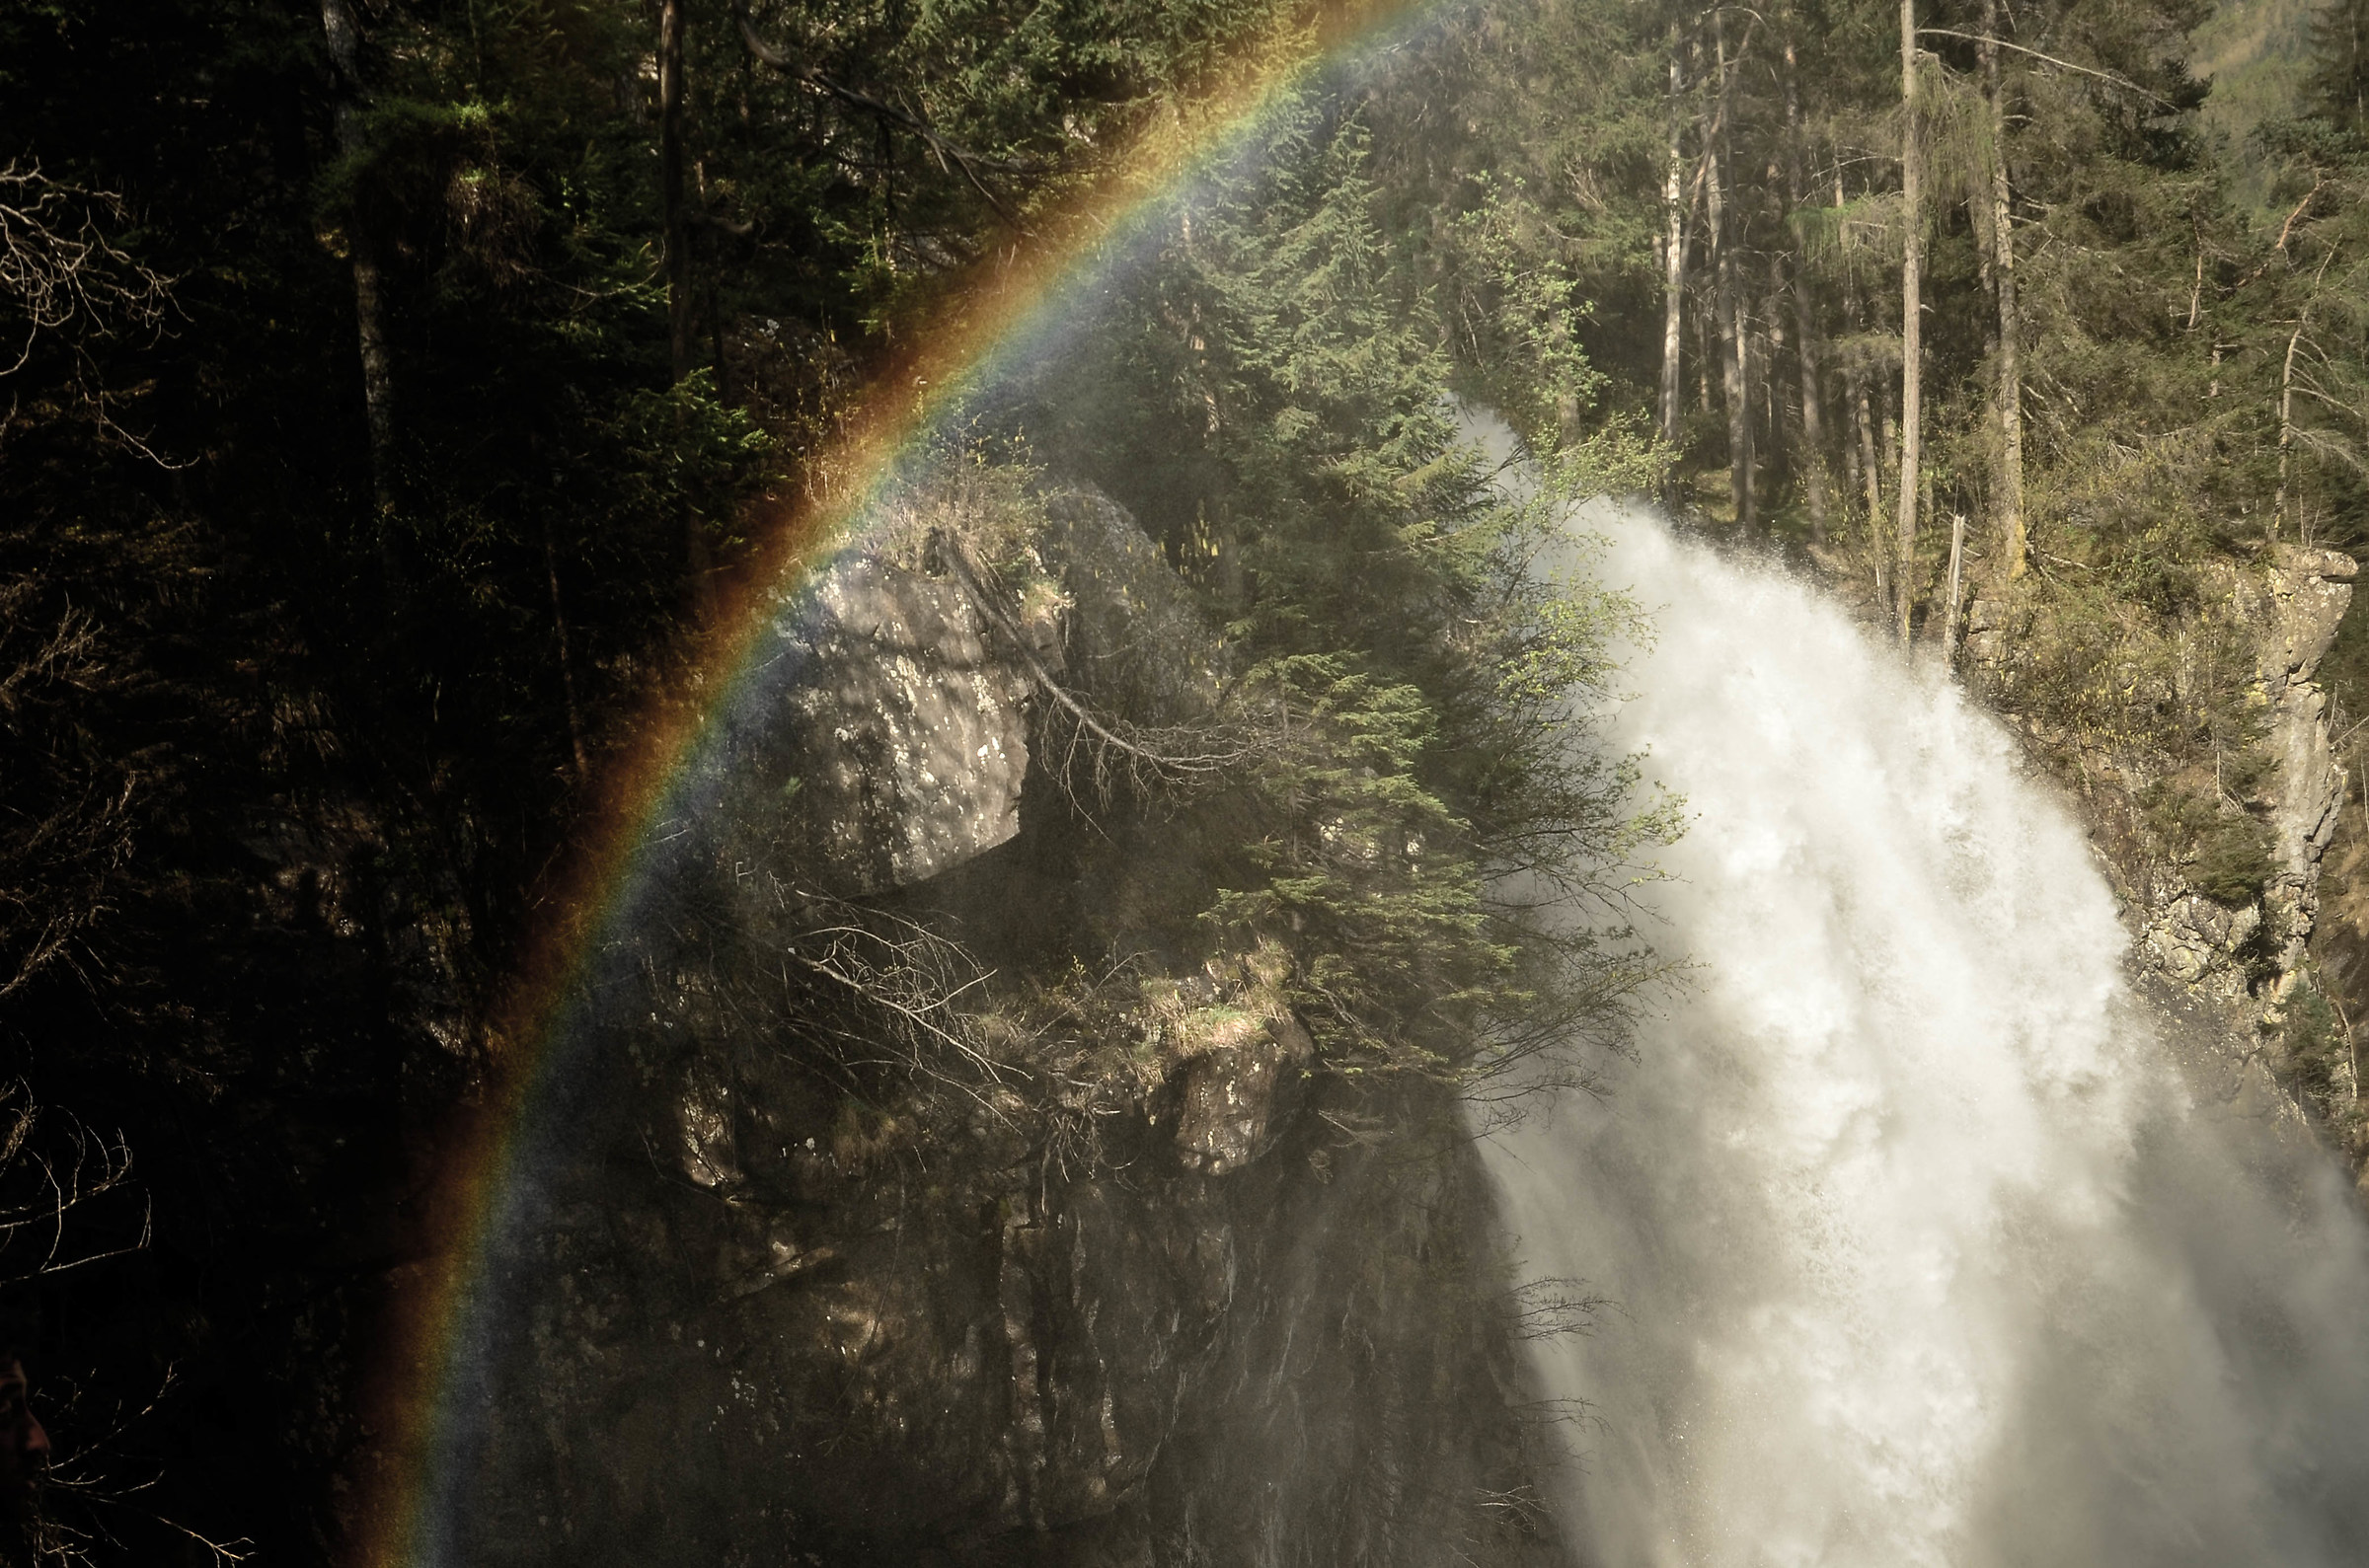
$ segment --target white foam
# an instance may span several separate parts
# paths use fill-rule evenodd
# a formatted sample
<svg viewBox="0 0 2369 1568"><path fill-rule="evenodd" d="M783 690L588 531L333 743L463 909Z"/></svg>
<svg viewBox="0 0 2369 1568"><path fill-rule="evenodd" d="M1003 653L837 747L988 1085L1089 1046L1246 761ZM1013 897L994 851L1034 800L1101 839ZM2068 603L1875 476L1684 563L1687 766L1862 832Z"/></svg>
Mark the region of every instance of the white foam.
<svg viewBox="0 0 2369 1568"><path fill-rule="evenodd" d="M1615 737L1691 803L1695 826L1663 862L1678 878L1656 890L1663 946L1704 962L1695 986L1648 1022L1608 1103L1568 1102L1491 1141L1490 1154L1532 1275L1580 1277L1620 1304L1591 1338L1547 1342L1535 1354L1550 1394L1592 1401L1598 1422L1571 1431L1585 1467L1565 1477L1560 1512L1590 1563L1749 1568L2345 1563L2369 1560L2369 1255L2361 1226L2327 1171L2278 1196L2232 1146L2235 1130L2186 1106L2173 1066L2123 992L2123 932L2078 829L2019 769L2011 741L1933 671L1913 671L1806 585L1679 540L1648 514L1601 509L1584 521L1613 539L1604 573L1652 612L1658 639L1634 662Z"/></svg>

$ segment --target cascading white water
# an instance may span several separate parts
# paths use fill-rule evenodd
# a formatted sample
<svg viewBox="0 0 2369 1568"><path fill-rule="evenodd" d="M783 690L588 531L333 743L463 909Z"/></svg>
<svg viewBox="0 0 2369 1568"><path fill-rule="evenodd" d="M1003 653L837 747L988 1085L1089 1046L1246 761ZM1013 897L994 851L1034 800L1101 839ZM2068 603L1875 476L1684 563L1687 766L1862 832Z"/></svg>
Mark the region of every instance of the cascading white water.
<svg viewBox="0 0 2369 1568"><path fill-rule="evenodd" d="M1645 1024L1603 1103L1573 1097L1489 1142L1527 1274L1577 1277L1614 1303L1590 1336L1541 1343L1534 1367L1548 1396L1588 1401L1557 1502L1584 1561L1605 1568L1913 1568L2304 1565L2369 1562L2369 1238L2334 1174L2229 1112L2196 1107L2122 974L2127 938L2080 833L2043 787L2022 776L2011 740L1932 671L1912 671L1807 585L1680 540L1649 515L1600 509L1581 519L1611 536L1602 570L1653 615L1657 640L1635 659L1614 735L1690 803L1693 827L1662 861L1674 879L1651 890L1661 945L1702 965Z"/></svg>

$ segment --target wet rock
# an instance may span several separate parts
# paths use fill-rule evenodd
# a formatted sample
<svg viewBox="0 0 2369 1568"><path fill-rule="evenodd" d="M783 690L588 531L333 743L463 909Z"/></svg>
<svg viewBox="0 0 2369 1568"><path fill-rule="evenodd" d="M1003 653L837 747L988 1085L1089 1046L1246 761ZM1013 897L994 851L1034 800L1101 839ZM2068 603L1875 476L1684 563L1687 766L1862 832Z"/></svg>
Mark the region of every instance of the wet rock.
<svg viewBox="0 0 2369 1568"><path fill-rule="evenodd" d="M683 1176L701 1188L716 1189L738 1185L740 1177L730 1086L710 1062L695 1058L674 1100L674 1124L677 1137L677 1161Z"/></svg>
<svg viewBox="0 0 2369 1568"><path fill-rule="evenodd" d="M1210 1175L1224 1175L1253 1161L1271 1149L1280 1118L1276 1115L1278 1095L1286 1082L1313 1054L1313 1044L1295 1019L1286 1018L1257 1024L1241 1041L1210 1050L1189 1062L1183 1073L1182 1105L1175 1139L1186 1167Z"/></svg>
<svg viewBox="0 0 2369 1568"><path fill-rule="evenodd" d="M782 651L801 659L772 713L790 724L742 738L718 787L735 818L714 843L677 853L684 894L647 925L643 990L603 1016L612 1075L587 1091L550 1216L521 1241L520 1309L488 1359L482 1456L458 1529L466 1561L577 1568L659 1562L946 1563L994 1568L1293 1561L1319 1568L1404 1568L1455 1559L1499 1568L1561 1560L1547 1534L1486 1506L1534 1487L1487 1186L1451 1088L1425 1080L1356 1083L1311 1072L1315 1044L1289 1006L1290 955L1269 942L1121 991L1069 1040L1012 1031L995 1081L948 1076L837 1035L841 1058L800 1052L800 1021L768 1010L763 964L742 987L704 977L717 926L746 948L782 909L765 877L861 893L938 877L908 904L959 924L966 877L979 877L977 923L1013 923L1011 887L1034 844L959 870L1014 834L1038 670L1113 711L1169 723L1204 710L1219 683L1218 647L1157 549L1105 497L1078 490L1050 498L1042 536L1002 550L992 590L1025 654L922 556L843 561L781 626ZM1062 890L1125 932L1127 887Z"/></svg>
<svg viewBox="0 0 2369 1568"><path fill-rule="evenodd" d="M1183 581L1126 511L1099 491L1081 487L1047 497L1044 554L1049 567L1058 574L1066 600L1070 679L1109 709L1172 719L1202 710L1213 701L1222 675L1222 650Z"/></svg>

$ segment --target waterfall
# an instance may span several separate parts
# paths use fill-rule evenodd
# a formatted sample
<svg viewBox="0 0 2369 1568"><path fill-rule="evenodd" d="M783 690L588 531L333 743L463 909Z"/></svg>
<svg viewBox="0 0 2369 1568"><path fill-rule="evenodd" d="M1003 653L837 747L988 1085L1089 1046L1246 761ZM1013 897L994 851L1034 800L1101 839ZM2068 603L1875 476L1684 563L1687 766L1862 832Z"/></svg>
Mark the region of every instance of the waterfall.
<svg viewBox="0 0 2369 1568"><path fill-rule="evenodd" d="M1614 737L1689 802L1692 825L1650 894L1659 944L1699 965L1644 1023L1603 1100L1567 1097L1487 1143L1527 1276L1576 1278L1610 1301L1591 1333L1533 1346L1540 1390L1570 1413L1556 1507L1584 1563L1605 1568L1864 1568L2369 1563L2369 1238L2331 1163L2253 1114L2190 1091L2152 1012L2132 992L2112 897L2076 826L2000 729L1932 669L1912 669L1805 583L1684 541L1645 513L1597 508L1581 521L1609 534L1601 569L1654 617L1655 642L1636 655Z"/></svg>

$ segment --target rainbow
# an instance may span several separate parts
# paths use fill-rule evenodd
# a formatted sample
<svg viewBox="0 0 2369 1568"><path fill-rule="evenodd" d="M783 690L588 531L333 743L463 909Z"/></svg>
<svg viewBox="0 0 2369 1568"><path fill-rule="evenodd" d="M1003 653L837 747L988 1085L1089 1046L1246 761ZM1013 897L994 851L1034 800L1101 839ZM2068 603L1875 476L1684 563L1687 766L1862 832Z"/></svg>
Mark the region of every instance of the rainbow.
<svg viewBox="0 0 2369 1568"><path fill-rule="evenodd" d="M1320 12L1251 49L1226 85L1147 129L1108 176L977 270L911 338L922 346L883 375L815 471L822 498L761 515L750 560L725 590L699 640L689 700L644 716L635 750L609 771L578 852L540 901L546 914L492 1032L490 1084L448 1131L422 1226L429 1257L400 1286L364 1401L376 1469L354 1477L362 1494L347 1559L359 1568L440 1568L451 1559L451 1524L468 1468L465 1410L479 1372L474 1354L499 1306L493 1259L526 1206L538 1115L585 1050L574 1009L593 957L631 926L650 894L666 826L694 815L730 720L775 688L767 636L788 597L849 549L908 459L954 427L1016 369L1056 349L1064 327L1208 175L1254 153L1270 121L1333 72L1397 43L1441 9L1445 0L1331 0Z"/></svg>

